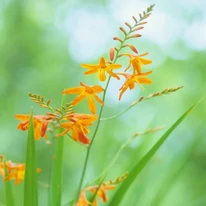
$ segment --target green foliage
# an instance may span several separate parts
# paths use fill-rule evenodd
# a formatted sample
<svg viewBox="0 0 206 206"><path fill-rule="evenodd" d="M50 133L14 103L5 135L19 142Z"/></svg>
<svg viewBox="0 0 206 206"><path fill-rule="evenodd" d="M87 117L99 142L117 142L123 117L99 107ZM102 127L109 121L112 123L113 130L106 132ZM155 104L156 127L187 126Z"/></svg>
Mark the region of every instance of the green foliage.
<svg viewBox="0 0 206 206"><path fill-rule="evenodd" d="M12 184L11 186L12 182L10 181L5 181L4 186L5 184L5 200L6 206L15 206L13 193L12 190ZM5 167L5 174L8 175L7 169ZM4 164L6 164L6 161L4 161Z"/></svg>
<svg viewBox="0 0 206 206"><path fill-rule="evenodd" d="M25 176L24 185L24 206L29 206L27 205L34 206L38 206L38 202L37 185L37 177L36 158L35 140L34 133L34 128L33 117L33 113L31 112L30 116L28 133L27 142L26 164Z"/></svg>
<svg viewBox="0 0 206 206"><path fill-rule="evenodd" d="M110 206L117 205L115 206L119 205L122 199L131 185L134 181L135 179L144 168L152 157L165 141L169 136L174 129L182 122L185 118L198 104L198 103L194 105L183 114L167 131L157 142L148 152L141 160L136 163L129 173L128 177L127 178L123 183L116 193L113 198L110 202L109 204Z"/></svg>

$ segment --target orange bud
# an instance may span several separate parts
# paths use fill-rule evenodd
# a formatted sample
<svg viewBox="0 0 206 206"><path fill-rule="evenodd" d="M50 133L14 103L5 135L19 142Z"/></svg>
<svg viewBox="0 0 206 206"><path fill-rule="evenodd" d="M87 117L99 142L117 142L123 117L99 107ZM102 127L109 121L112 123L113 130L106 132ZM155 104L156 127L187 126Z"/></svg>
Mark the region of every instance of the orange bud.
<svg viewBox="0 0 206 206"><path fill-rule="evenodd" d="M138 23L138 25L142 25L148 23L146 22L140 22L142 23Z"/></svg>
<svg viewBox="0 0 206 206"><path fill-rule="evenodd" d="M125 45L128 46L133 52L138 53L137 49L132 45L130 44Z"/></svg>
<svg viewBox="0 0 206 206"><path fill-rule="evenodd" d="M114 37L113 40L117 40L121 42L123 41L118 37Z"/></svg>
<svg viewBox="0 0 206 206"><path fill-rule="evenodd" d="M40 106L44 108L48 108L48 106L44 104L40 104Z"/></svg>
<svg viewBox="0 0 206 206"><path fill-rule="evenodd" d="M120 29L126 36L127 33L123 27L120 27Z"/></svg>
<svg viewBox="0 0 206 206"><path fill-rule="evenodd" d="M132 17L136 23L138 22L136 18L133 16Z"/></svg>
<svg viewBox="0 0 206 206"><path fill-rule="evenodd" d="M137 38L143 36L139 34L135 34L133 35L132 35L128 37L127 38L127 39L132 38Z"/></svg>
<svg viewBox="0 0 206 206"><path fill-rule="evenodd" d="M137 31L143 29L145 27L138 27L134 29L133 30L133 31Z"/></svg>
<svg viewBox="0 0 206 206"><path fill-rule="evenodd" d="M126 22L125 21L125 25L126 25L131 29L132 28L130 24Z"/></svg>
<svg viewBox="0 0 206 206"><path fill-rule="evenodd" d="M110 60L113 61L114 57L114 50L115 50L113 46L110 50Z"/></svg>

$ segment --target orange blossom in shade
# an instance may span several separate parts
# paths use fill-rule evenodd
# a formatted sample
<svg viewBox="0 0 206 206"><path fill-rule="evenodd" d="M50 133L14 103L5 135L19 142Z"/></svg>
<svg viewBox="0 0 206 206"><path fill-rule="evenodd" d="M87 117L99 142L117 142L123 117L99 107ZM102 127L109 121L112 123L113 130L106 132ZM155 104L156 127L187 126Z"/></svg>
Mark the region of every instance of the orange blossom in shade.
<svg viewBox="0 0 206 206"><path fill-rule="evenodd" d="M65 131L58 135L61 136L62 136L67 133L71 130L72 132L72 136L71 134L72 139L78 142L85 144L89 144L90 142L89 138L85 135L89 133L89 129L87 127L92 125L93 122L97 119L97 115L95 115L72 113L74 114L70 114L65 118L70 121L66 122L65 122L61 124L61 127L65 129Z"/></svg>
<svg viewBox="0 0 206 206"><path fill-rule="evenodd" d="M94 115L96 112L96 106L94 101L93 98L94 97L96 101L100 103L103 107L104 104L102 100L96 95L96 93L100 93L104 91L104 89L100 86L96 85L91 87L86 85L81 82L80 83L81 87L78 87L70 88L62 92L64 94L80 94L72 101L72 105L76 105L82 100L86 97L88 96L88 105L90 110Z"/></svg>
<svg viewBox="0 0 206 206"><path fill-rule="evenodd" d="M94 65L90 64L81 64L82 67L88 69L88 71L83 74L89 75L87 74L92 74L97 73L98 77L100 81L104 81L106 80L106 76L105 72L107 72L110 76L114 77L119 80L120 79L116 74L112 72L112 70L121 68L123 66L120 64L111 64L107 63L103 57L100 60L99 64Z"/></svg>
<svg viewBox="0 0 206 206"><path fill-rule="evenodd" d="M6 164L6 169L7 167L8 173L6 177L5 175L4 181L15 179L15 184L19 184L22 180L23 182L25 171L25 164L16 164L10 161L9 160Z"/></svg>
<svg viewBox="0 0 206 206"><path fill-rule="evenodd" d="M76 206L90 206L88 205L96 206L98 205L97 198L97 197L101 198L104 203L106 203L108 200L108 198L106 194L107 190L112 190L116 187L114 185L108 184L109 185L104 184L100 187L100 189L98 185L88 187L81 191L78 202L77 201ZM93 203L91 203L87 200L86 196L86 192L88 192L88 191L92 193L93 194L95 194L97 190L97 195Z"/></svg>
<svg viewBox="0 0 206 206"><path fill-rule="evenodd" d="M129 69L132 64L133 69L133 73L136 74L141 74L142 72L142 65L147 65L152 63L152 60L150 60L143 58L142 57L147 55L148 53L147 51L146 53L136 56L129 54L122 54L125 56L129 56L130 60L129 64L125 70L125 72Z"/></svg>
<svg viewBox="0 0 206 206"><path fill-rule="evenodd" d="M147 72L139 74L132 74L132 75L125 73L119 73L119 74L124 76L126 79L125 83L122 86L119 90L120 90L119 100L121 100L123 93L129 88L130 90L134 89L135 85L135 83L140 84L151 84L152 82L153 81L146 77L144 77L152 73L152 71L148 71L150 72Z"/></svg>
<svg viewBox="0 0 206 206"><path fill-rule="evenodd" d="M4 177L4 181L13 180L14 178L15 182L13 183L18 184L22 181L24 180L25 170L25 163L21 164L17 163L13 163L12 161L7 161L5 165L4 162L0 162L0 175ZM39 172L42 170L39 168L37 168L37 172ZM7 172L6 176L5 174L5 167L7 171Z"/></svg>
<svg viewBox="0 0 206 206"><path fill-rule="evenodd" d="M41 136L42 137L47 138L46 132L48 125L48 124L52 119L52 117L50 116L39 115L35 115L33 116L34 126L35 140L39 140ZM17 119L22 121L18 124L17 129L19 129L23 131L27 130L29 126L29 123L30 115L26 115L19 114L15 115L16 120Z"/></svg>
<svg viewBox="0 0 206 206"><path fill-rule="evenodd" d="M4 161L0 162L0 175L4 177L5 171L4 169L5 165L4 167L4 162L2 162Z"/></svg>

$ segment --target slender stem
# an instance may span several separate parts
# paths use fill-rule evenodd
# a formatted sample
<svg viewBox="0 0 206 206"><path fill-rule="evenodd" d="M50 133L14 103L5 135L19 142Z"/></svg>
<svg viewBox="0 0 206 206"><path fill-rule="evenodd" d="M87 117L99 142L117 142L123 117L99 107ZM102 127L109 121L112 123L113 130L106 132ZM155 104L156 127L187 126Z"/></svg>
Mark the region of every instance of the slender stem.
<svg viewBox="0 0 206 206"><path fill-rule="evenodd" d="M78 190L76 200L77 201L79 197L83 183L87 167L89 157L91 148L93 144L95 138L99 127L100 126L100 122L103 110L103 106L102 105L99 113L99 117L98 118L96 127L92 138L91 141L90 145L88 146L85 160L83 168L83 172L82 173ZM128 32L125 36L123 40L121 42L119 49L118 49L114 60L113 63L114 64L120 56L119 57L119 53L123 47L124 46L124 42L126 41L128 36L133 32L133 27L134 29L137 25L137 22ZM109 76L103 95L103 102L105 102L106 95L107 91L111 78L111 76Z"/></svg>

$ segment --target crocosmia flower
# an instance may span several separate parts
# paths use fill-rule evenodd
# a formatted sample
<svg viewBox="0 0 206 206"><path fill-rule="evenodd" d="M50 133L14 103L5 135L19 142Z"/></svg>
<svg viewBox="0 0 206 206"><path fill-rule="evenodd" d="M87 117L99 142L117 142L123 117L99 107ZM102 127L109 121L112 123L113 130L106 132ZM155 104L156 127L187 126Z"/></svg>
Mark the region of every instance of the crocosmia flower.
<svg viewBox="0 0 206 206"><path fill-rule="evenodd" d="M88 71L83 74L89 75L87 74L92 74L97 73L98 77L100 81L104 81L106 80L106 76L105 72L107 73L111 76L119 80L120 79L116 74L112 72L112 70L121 68L123 66L120 64L112 64L106 63L105 59L102 57L100 60L99 64L94 65L92 64L81 64L82 67L88 69Z"/></svg>
<svg viewBox="0 0 206 206"><path fill-rule="evenodd" d="M42 137L47 138L46 131L49 123L52 119L53 118L49 116L39 115L35 115L33 116L34 126L35 140L39 140ZM17 129L21 130L23 131L28 130L29 124L30 115L26 115L19 114L15 115L16 120L17 119L22 121L18 124Z"/></svg>
<svg viewBox="0 0 206 206"><path fill-rule="evenodd" d="M6 167L8 171L8 175L6 177L5 175L4 181L10 180L14 179L15 180L15 184L19 184L20 182L24 180L25 170L25 164L17 164L10 161L9 160L6 164Z"/></svg>
<svg viewBox="0 0 206 206"><path fill-rule="evenodd" d="M135 88L135 83L140 84L140 85L143 84L151 84L152 82L152 80L146 77L144 77L152 73L152 71L148 71L150 72L147 72L139 74L132 74L132 75L125 73L119 73L119 75L123 75L126 79L125 83L122 86L119 90L120 90L119 100L121 100L122 96L127 89L129 88L131 90Z"/></svg>
<svg viewBox="0 0 206 206"><path fill-rule="evenodd" d="M111 190L115 189L115 185L109 184L104 184L100 187L100 189L98 185L88 187L81 191L78 201L75 206L88 206L93 205L91 206L96 206L98 205L98 201L97 198L99 197L105 204L108 200L108 196L107 198L106 192L109 190ZM86 197L86 193L89 192L93 194L93 196L96 192L97 190L97 193L96 198L95 198L93 203L89 202Z"/></svg>
<svg viewBox="0 0 206 206"><path fill-rule="evenodd" d="M133 73L136 74L141 74L142 72L142 65L147 65L152 63L152 60L150 60L143 58L142 57L147 55L148 53L148 52L137 56L129 54L122 54L125 56L129 56L130 60L129 64L125 70L126 71L130 68L131 64L133 68Z"/></svg>
<svg viewBox="0 0 206 206"><path fill-rule="evenodd" d="M100 93L104 91L104 89L100 86L96 85L91 87L86 85L81 82L80 83L81 87L78 87L70 88L62 92L64 94L80 94L72 101L72 105L76 105L82 100L86 97L88 97L88 105L90 110L94 115L96 112L96 105L94 101L94 99L98 102L103 106L104 104L102 100L96 95L96 93Z"/></svg>
<svg viewBox="0 0 206 206"><path fill-rule="evenodd" d="M72 134L71 135L72 139L83 144L88 144L90 143L90 139L86 136L89 132L88 126L91 126L93 122L97 119L97 115L95 115L72 113L74 114L69 114L66 118L68 121L61 124L61 127L65 129L65 131L58 135L61 136L62 136L67 133L71 130Z"/></svg>
<svg viewBox="0 0 206 206"><path fill-rule="evenodd" d="M14 184L18 184L24 180L25 172L25 163L19 164L21 163L14 163L10 160L5 163L4 162L0 162L0 174L4 179L4 181L15 180ZM42 170L39 168L37 168L37 172L39 172ZM5 170L7 171L5 175Z"/></svg>

